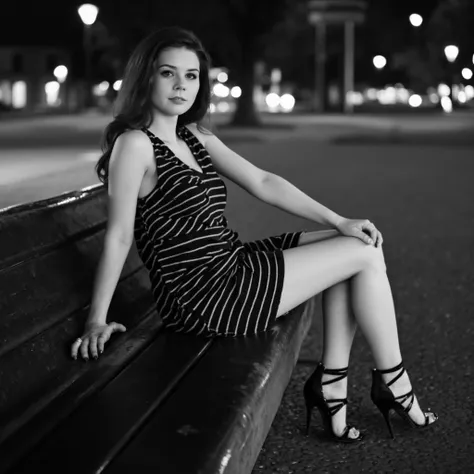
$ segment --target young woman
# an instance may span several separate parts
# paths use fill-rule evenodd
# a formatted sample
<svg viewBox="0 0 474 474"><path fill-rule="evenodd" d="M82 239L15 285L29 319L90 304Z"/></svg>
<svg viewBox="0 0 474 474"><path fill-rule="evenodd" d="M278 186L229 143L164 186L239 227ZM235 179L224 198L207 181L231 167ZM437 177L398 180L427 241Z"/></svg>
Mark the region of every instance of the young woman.
<svg viewBox="0 0 474 474"><path fill-rule="evenodd" d="M199 40L190 32L179 28L165 28L154 33L139 44L129 60L117 100L115 117L104 133L104 153L97 165L98 175L107 186L109 198L109 216L103 252L97 270L90 313L83 334L72 345L71 356L96 359L113 333L125 331L124 325L106 321L107 312L125 260L134 238L139 253L149 271L158 311L165 325L176 330L207 336L246 335L269 329L276 320L317 293L323 292L324 328L324 348L322 362L304 385L309 426L312 409L316 406L331 437L336 441L353 442L363 439L360 431L346 425L347 366L357 323L361 328L373 354L376 368L373 373L372 399L384 416L390 429L389 412L393 408L415 427L427 426L437 419L435 413L421 411L402 364L394 308L382 251L382 235L370 220L344 218L310 198L283 178L258 168L231 150L214 135L196 124L204 117L210 104L209 59ZM243 244L229 227L223 214L226 203L226 187L219 175L225 176L259 199L294 214L333 228L320 232L292 232Z"/></svg>

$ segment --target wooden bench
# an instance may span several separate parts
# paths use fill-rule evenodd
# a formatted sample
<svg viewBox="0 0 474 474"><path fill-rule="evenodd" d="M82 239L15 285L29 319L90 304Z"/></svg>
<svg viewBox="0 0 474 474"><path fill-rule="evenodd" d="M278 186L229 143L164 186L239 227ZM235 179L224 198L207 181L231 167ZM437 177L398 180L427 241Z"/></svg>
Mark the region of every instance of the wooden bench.
<svg viewBox="0 0 474 474"><path fill-rule="evenodd" d="M275 415L297 359L301 345L309 327L314 300L310 300L293 311L290 317L282 318L268 333L250 337L209 339L173 333L163 328L154 308L147 272L133 247L129 255L111 304L108 319L126 324L127 332L113 335L99 361L74 361L70 356L70 344L81 332L87 315L93 280L105 233L107 196L101 184L83 190L64 194L51 199L4 209L0 216L0 473L42 472L67 474L152 472L165 474L208 473L250 473Z"/></svg>

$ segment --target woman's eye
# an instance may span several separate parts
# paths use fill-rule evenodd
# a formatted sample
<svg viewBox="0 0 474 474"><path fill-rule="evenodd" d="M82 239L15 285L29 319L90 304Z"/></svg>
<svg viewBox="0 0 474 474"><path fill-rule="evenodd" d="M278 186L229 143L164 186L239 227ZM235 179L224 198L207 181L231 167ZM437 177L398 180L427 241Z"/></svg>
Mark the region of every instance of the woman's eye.
<svg viewBox="0 0 474 474"><path fill-rule="evenodd" d="M166 71L162 71L161 74L164 77L169 77L170 74L171 76L172 72L168 70L164 70Z"/></svg>
<svg viewBox="0 0 474 474"><path fill-rule="evenodd" d="M187 75L188 77L189 78L195 80L193 79L197 79L197 75L192 73L191 73Z"/></svg>

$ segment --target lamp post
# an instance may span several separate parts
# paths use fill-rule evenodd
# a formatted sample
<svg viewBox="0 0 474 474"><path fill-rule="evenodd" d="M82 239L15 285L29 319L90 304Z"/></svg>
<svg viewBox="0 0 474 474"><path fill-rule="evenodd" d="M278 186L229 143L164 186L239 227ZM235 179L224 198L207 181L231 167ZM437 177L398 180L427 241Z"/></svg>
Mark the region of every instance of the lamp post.
<svg viewBox="0 0 474 474"><path fill-rule="evenodd" d="M68 73L68 68L64 65L59 65L54 69L53 73L57 80L59 84L59 96L60 100L64 99L64 105L68 110L69 106L66 87L65 83Z"/></svg>
<svg viewBox="0 0 474 474"><path fill-rule="evenodd" d="M344 77L342 91L344 112L349 113L353 112L353 105L350 96L354 88L355 37L355 25L364 22L367 0L308 0L308 20L315 28L315 88L313 109L318 112L325 112L326 108L326 38L328 25L344 25Z"/></svg>
<svg viewBox="0 0 474 474"><path fill-rule="evenodd" d="M91 56L92 52L91 37L91 27L96 20L98 13L98 7L92 4L83 4L78 9L78 13L84 25L83 43L85 58L85 75L86 91L84 105L88 107L92 106L92 94L91 71Z"/></svg>
<svg viewBox="0 0 474 474"><path fill-rule="evenodd" d="M455 81L455 75L453 65L459 53L459 48L455 45L449 45L444 48L444 51L446 58L450 64L450 82L451 86L450 97L452 105L454 109L454 102L453 85Z"/></svg>

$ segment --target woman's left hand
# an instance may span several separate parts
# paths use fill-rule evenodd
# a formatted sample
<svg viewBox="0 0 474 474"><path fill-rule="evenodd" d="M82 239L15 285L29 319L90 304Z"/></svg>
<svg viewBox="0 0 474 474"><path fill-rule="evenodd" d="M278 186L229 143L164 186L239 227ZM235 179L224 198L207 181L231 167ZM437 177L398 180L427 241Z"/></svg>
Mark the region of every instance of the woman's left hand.
<svg viewBox="0 0 474 474"><path fill-rule="evenodd" d="M380 247L384 241L381 233L371 221L367 219L352 219L342 218L338 223L336 227L337 229L342 235L356 237L368 244Z"/></svg>

